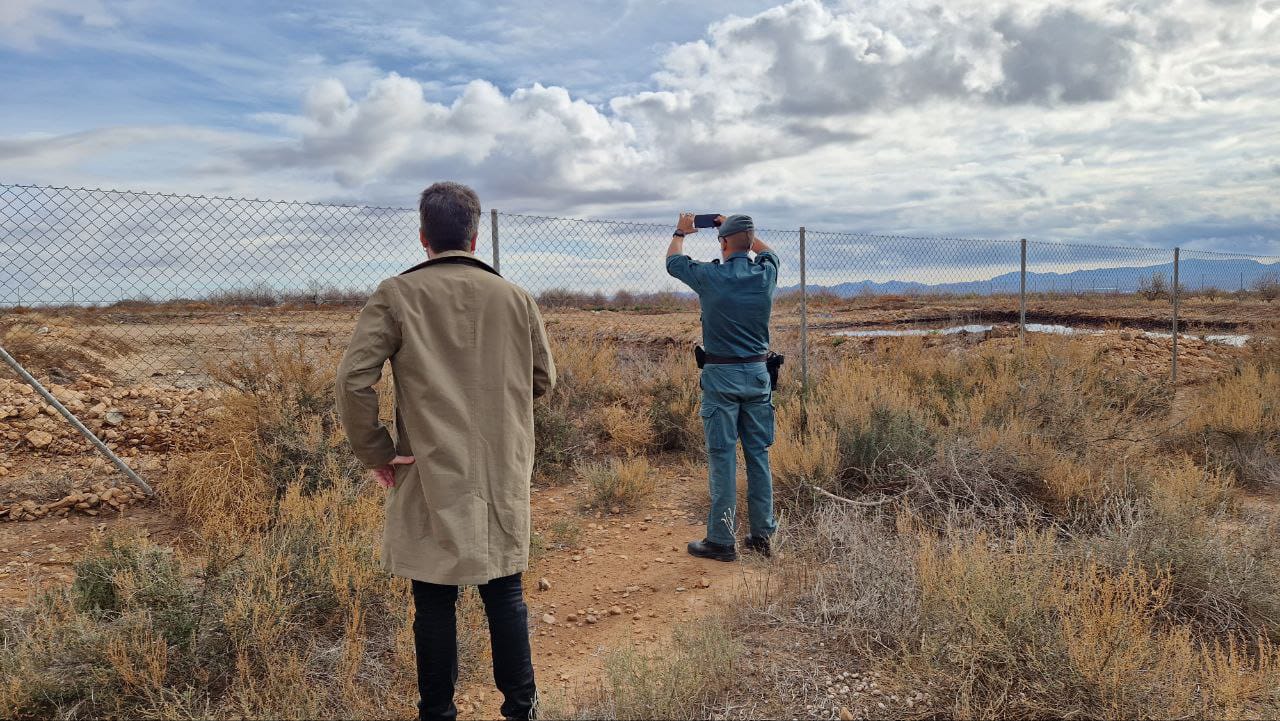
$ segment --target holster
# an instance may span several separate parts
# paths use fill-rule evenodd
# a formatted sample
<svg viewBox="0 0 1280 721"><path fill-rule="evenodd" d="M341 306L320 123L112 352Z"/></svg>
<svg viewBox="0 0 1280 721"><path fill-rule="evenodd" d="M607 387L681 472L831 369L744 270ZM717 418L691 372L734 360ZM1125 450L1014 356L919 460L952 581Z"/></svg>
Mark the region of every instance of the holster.
<svg viewBox="0 0 1280 721"><path fill-rule="evenodd" d="M775 352L769 351L766 361L766 367L770 378L771 390L776 390L777 388L780 370L785 361L785 356Z"/></svg>
<svg viewBox="0 0 1280 721"><path fill-rule="evenodd" d="M695 360L697 368L702 369L704 368L706 361L706 352L701 344L696 344L694 350Z"/></svg>

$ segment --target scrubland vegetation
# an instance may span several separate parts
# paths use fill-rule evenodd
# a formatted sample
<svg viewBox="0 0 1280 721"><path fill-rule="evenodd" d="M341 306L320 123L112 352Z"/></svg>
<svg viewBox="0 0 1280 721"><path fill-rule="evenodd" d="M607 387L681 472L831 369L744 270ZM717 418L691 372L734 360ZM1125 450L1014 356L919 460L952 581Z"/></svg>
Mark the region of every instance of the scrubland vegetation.
<svg viewBox="0 0 1280 721"><path fill-rule="evenodd" d="M712 695L680 692L684 703L664 715L675 717L720 713L764 717L823 714L841 706L852 715L1002 717L1271 717L1280 711L1280 652L1272 643L1280 629L1280 524L1275 493L1280 482L1280 356L1272 340L1218 381L1173 393L1164 380L1126 374L1058 339L1036 339L1025 351L987 344L965 353L926 349L906 338L866 358L829 358L817 367L806 414L794 386L780 398L778 441L773 454L778 501L786 513L782 549L762 589L748 590L746 602L720 622L752 637L757 650L739 656L729 677L707 682ZM600 708L634 712L630 699L661 696L661 689L634 690L635 673L603 697ZM876 693L827 693L850 668L875 678ZM828 678L797 695L797 676Z"/></svg>
<svg viewBox="0 0 1280 721"><path fill-rule="evenodd" d="M1009 338L961 349L928 346L919 338L889 339L862 356L830 344L817 348L807 400L791 365L777 397L776 498L783 521L775 558L724 602L723 613L676 631L659 651L616 648L604 662L604 682L594 695L546 701L546 717L803 717L847 713L881 717L1276 716L1280 710L1280 554L1280 345L1264 340L1215 381L1179 388L1110 364L1070 339L1034 336L1024 350ZM190 526L188 538L175 550L132 536L106 536L78 563L74 585L48 588L0 619L0 717L377 717L414 715L413 656L408 585L383 573L375 561L383 503L347 450L332 409L332 358L277 350L218 372L229 393L203 448L175 458L160 489L164 506ZM702 468L697 372L682 349L658 350L585 338L559 338L555 348L562 382L536 409L538 487L584 486L582 513L625 513L657 495L655 468ZM463 678L486 679L484 615L471 592L460 615ZM562 517L543 530L534 551L546 553L578 544L582 527Z"/></svg>

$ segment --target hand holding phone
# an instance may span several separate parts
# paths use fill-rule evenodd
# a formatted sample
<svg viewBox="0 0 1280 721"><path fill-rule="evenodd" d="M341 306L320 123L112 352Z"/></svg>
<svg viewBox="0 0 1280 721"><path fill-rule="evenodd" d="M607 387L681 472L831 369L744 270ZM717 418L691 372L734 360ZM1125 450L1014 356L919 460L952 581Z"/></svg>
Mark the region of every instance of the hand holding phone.
<svg viewBox="0 0 1280 721"><path fill-rule="evenodd" d="M724 219L724 215L714 214L699 214L694 216L694 228L710 228L720 226Z"/></svg>

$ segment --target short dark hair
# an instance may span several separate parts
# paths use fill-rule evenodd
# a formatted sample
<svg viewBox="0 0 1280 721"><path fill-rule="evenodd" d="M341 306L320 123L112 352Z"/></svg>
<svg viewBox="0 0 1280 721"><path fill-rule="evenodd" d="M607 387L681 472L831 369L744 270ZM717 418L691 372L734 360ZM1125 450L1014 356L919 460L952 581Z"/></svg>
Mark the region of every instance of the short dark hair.
<svg viewBox="0 0 1280 721"><path fill-rule="evenodd" d="M471 240L477 233L481 210L480 200L474 190L465 185L450 181L433 183L421 193L419 205L420 227L434 253L458 250L471 251Z"/></svg>
<svg viewBox="0 0 1280 721"><path fill-rule="evenodd" d="M750 249L754 241L754 232L749 230L746 230L722 237L726 242L728 249L733 252L746 251Z"/></svg>

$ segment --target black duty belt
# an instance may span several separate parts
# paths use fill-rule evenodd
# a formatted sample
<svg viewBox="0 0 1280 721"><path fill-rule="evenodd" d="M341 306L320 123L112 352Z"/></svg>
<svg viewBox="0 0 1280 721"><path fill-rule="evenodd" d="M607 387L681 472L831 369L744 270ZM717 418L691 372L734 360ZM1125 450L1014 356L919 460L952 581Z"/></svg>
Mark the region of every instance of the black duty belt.
<svg viewBox="0 0 1280 721"><path fill-rule="evenodd" d="M694 354L697 367L701 370L707 364L736 364L765 363L769 375L771 390L776 390L781 366L785 360L785 356L774 352L759 355L743 357L733 357L719 356L707 353L700 344L694 346Z"/></svg>
<svg viewBox="0 0 1280 721"><path fill-rule="evenodd" d="M738 364L761 363L767 361L767 354L762 354L753 356L739 357L718 356L713 354L706 353L704 362L707 364Z"/></svg>

